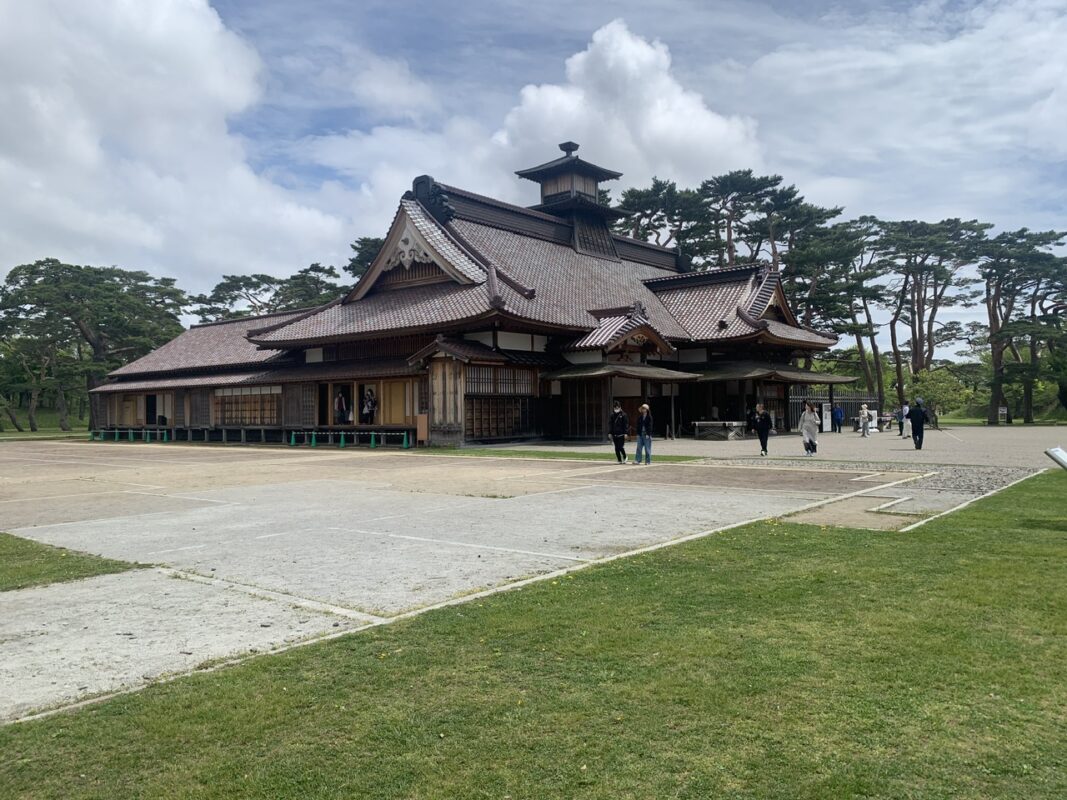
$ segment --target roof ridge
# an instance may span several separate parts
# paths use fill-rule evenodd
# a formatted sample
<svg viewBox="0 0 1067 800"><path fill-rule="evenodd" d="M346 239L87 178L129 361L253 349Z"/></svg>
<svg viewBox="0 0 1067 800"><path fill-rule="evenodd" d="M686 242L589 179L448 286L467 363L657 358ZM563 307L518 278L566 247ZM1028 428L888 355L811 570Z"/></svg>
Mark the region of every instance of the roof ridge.
<svg viewBox="0 0 1067 800"><path fill-rule="evenodd" d="M313 311L323 306L314 306L294 309L273 311L264 314L250 315L244 315L236 317L195 324L190 326L188 330L207 327L238 323L239 322L263 319L270 317L291 314L297 314L309 311Z"/></svg>
<svg viewBox="0 0 1067 800"><path fill-rule="evenodd" d="M435 182L446 194L454 193L472 200L496 207L530 216L542 220L564 225L568 224L566 220L526 207L510 203L443 183Z"/></svg>
<svg viewBox="0 0 1067 800"><path fill-rule="evenodd" d="M670 283L676 283L683 286L693 284L727 282L731 279L738 279L758 273L761 268L759 264L744 265L673 274L660 277L643 279L643 283L659 286Z"/></svg>

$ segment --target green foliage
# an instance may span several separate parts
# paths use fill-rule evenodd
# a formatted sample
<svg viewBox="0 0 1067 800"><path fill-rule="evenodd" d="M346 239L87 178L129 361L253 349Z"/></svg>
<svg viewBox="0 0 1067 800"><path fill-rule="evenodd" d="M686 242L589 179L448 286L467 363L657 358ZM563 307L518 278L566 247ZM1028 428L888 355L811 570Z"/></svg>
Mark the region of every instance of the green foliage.
<svg viewBox="0 0 1067 800"><path fill-rule="evenodd" d="M912 376L907 398L913 402L915 398L922 397L927 408L936 409L939 414L950 414L969 407L975 396L975 390L967 386L951 369L939 368L918 373Z"/></svg>
<svg viewBox="0 0 1067 800"><path fill-rule="evenodd" d="M0 532L0 592L85 578L97 575L114 573L136 568L137 564L119 561L48 545Z"/></svg>
<svg viewBox="0 0 1067 800"><path fill-rule="evenodd" d="M344 267L344 271L356 279L361 278L366 272L384 244L384 239L377 237L359 237L350 246L354 254Z"/></svg>

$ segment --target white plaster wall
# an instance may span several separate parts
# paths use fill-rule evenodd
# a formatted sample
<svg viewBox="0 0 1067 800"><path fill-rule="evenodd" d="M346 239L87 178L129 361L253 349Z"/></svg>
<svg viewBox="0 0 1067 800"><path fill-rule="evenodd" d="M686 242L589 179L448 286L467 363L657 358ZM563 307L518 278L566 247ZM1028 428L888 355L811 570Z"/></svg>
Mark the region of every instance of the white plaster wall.
<svg viewBox="0 0 1067 800"><path fill-rule="evenodd" d="M465 333L463 338L470 341L476 341L492 348L493 342L493 336L491 331L479 331L481 332Z"/></svg>
<svg viewBox="0 0 1067 800"><path fill-rule="evenodd" d="M305 363L318 363L323 361L323 348L310 348L305 351Z"/></svg>
<svg viewBox="0 0 1067 800"><path fill-rule="evenodd" d="M641 380L632 378L620 377L613 377L611 391L613 397L639 397L642 395L641 390Z"/></svg>
<svg viewBox="0 0 1067 800"><path fill-rule="evenodd" d="M498 346L502 349L525 351L529 351L533 350L533 336L529 334L525 334L503 331L498 331L497 336Z"/></svg>
<svg viewBox="0 0 1067 800"><path fill-rule="evenodd" d="M706 348L697 348L693 349L678 350L678 359L679 363L703 363L707 361L707 352Z"/></svg>
<svg viewBox="0 0 1067 800"><path fill-rule="evenodd" d="M574 364L580 364L601 363L603 359L602 355L600 351L580 351L578 352L572 352L564 353L564 357L570 362Z"/></svg>

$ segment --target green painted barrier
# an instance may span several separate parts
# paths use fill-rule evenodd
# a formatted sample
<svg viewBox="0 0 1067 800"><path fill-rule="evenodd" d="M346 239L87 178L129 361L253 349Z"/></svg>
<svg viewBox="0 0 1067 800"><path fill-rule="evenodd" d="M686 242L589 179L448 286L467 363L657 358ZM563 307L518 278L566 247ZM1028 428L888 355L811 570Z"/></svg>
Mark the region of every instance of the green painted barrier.
<svg viewBox="0 0 1067 800"><path fill-rule="evenodd" d="M295 431L291 431L290 439L289 444L291 447L296 445L295 436Z"/></svg>
<svg viewBox="0 0 1067 800"><path fill-rule="evenodd" d="M128 432L128 437L127 437L129 442L133 442L135 440L134 436L134 432L133 429L129 429Z"/></svg>
<svg viewBox="0 0 1067 800"><path fill-rule="evenodd" d="M314 431L312 433L310 446L313 447L313 448L317 446L317 433L318 432Z"/></svg>
<svg viewBox="0 0 1067 800"><path fill-rule="evenodd" d="M341 431L339 443L339 448L344 448L345 446L345 433Z"/></svg>
<svg viewBox="0 0 1067 800"><path fill-rule="evenodd" d="M116 428L114 432L114 441L119 441L119 430Z"/></svg>
<svg viewBox="0 0 1067 800"><path fill-rule="evenodd" d="M164 443L168 443L169 439L168 433L170 432L166 429L164 429L162 437L162 442Z"/></svg>
<svg viewBox="0 0 1067 800"><path fill-rule="evenodd" d="M403 436L403 440L402 449L409 449L409 435L407 431L405 431Z"/></svg>
<svg viewBox="0 0 1067 800"><path fill-rule="evenodd" d="M370 441L370 448L375 448L377 447L376 440L376 435L373 431L371 434Z"/></svg>

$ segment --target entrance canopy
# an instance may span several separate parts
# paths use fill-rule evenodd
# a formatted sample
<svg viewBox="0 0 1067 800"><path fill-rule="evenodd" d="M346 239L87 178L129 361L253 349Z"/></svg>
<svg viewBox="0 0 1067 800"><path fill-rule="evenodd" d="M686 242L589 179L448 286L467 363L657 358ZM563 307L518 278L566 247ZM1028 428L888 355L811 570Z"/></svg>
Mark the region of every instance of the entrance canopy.
<svg viewBox="0 0 1067 800"><path fill-rule="evenodd" d="M857 378L817 372L786 364L780 364L752 361L720 362L711 369L705 370L697 376L700 382L755 379L773 380L796 384L843 384L856 382Z"/></svg>
<svg viewBox="0 0 1067 800"><path fill-rule="evenodd" d="M684 372L638 363L599 363L573 366L542 375L545 380L572 380L605 377L622 377L648 380L660 383L676 383L700 380L700 374Z"/></svg>

